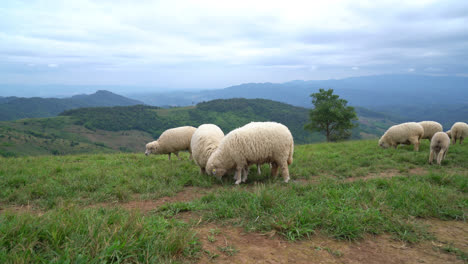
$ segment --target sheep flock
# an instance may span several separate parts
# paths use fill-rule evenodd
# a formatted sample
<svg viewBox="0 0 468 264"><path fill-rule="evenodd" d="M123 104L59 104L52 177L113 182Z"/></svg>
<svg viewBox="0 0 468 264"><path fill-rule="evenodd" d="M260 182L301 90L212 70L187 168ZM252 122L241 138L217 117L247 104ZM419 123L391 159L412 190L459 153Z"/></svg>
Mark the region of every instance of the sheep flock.
<svg viewBox="0 0 468 264"><path fill-rule="evenodd" d="M234 174L235 184L239 184L247 180L249 166L256 164L260 175L260 165L269 164L271 168L271 174L275 177L280 172L286 184L290 179L288 166L292 164L294 149L294 141L291 132L285 125L274 122L252 122L225 134L216 124L204 124L197 127L186 126L169 129L163 132L157 140L147 144L145 154L167 154L170 160L171 152L178 156L179 151L188 151L195 164L200 167L200 173L216 176L219 180L225 175L230 173ZM461 122L457 122L447 132L443 132L442 124L432 121L423 121L418 123L414 122L408 122L392 126L383 134L378 143L380 147L385 148L392 147L396 149L400 144L407 144L414 145L414 150L419 152L419 146L422 139L428 139L430 143L429 163L432 164L434 157L439 166L447 154L450 143L455 144L457 140L461 145L464 138L468 136L468 124Z"/></svg>

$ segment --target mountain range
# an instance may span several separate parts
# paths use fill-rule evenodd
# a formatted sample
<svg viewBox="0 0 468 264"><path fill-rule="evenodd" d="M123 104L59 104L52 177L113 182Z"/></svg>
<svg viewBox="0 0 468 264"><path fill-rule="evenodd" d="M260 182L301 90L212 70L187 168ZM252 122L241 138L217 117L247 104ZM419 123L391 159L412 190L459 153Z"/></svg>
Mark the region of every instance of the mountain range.
<svg viewBox="0 0 468 264"><path fill-rule="evenodd" d="M49 117L56 116L60 113L66 110L84 107L111 106L125 106L143 104L142 102L109 92L110 91L99 90L93 94L87 95L77 95L67 98L48 98L34 97L30 98L16 97L0 97L0 121L13 120L24 118L45 117Z"/></svg>

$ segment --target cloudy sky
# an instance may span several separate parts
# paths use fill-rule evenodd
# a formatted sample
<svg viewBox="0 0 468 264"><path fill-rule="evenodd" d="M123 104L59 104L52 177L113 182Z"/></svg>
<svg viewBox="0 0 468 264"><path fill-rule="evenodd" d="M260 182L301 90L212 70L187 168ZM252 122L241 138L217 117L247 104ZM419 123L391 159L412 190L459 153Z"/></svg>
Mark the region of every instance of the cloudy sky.
<svg viewBox="0 0 468 264"><path fill-rule="evenodd" d="M391 73L431 74L468 76L468 1L432 0L398 1L332 1L271 1L242 1L198 0L194 1L98 0L16 0L0 2L0 84L40 84L148 86L169 89L199 89L220 88L247 82L283 82L297 79L308 80Z"/></svg>

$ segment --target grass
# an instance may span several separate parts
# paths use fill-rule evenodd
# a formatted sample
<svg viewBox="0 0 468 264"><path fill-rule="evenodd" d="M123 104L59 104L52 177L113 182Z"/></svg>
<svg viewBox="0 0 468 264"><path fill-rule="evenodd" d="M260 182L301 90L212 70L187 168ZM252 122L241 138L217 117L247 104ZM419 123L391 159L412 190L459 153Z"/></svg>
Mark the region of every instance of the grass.
<svg viewBox="0 0 468 264"><path fill-rule="evenodd" d="M154 156L146 157L142 154L109 154L62 156L52 156L5 158L0 159L0 203L20 206L25 205L31 205L45 209L49 209L69 204L85 205L100 202L128 201L140 197L144 199L153 199L165 196L169 196L181 190L185 186L195 186L208 187L213 184L214 179L207 177L200 177L199 171L192 162L188 160L188 154L184 153L181 158L186 161L173 160L172 162L167 162L167 156Z"/></svg>
<svg viewBox="0 0 468 264"><path fill-rule="evenodd" d="M394 234L396 238L410 242L416 242L429 236L425 229L417 223L416 218L436 218L448 220L466 220L466 211L468 207L466 175L439 176L430 174L423 176L402 177L345 183L330 179L324 179L318 184L274 184L268 185L260 184L251 190L247 187L238 188L228 192L222 190L203 197L200 201L192 202L192 208L202 212L205 219L209 221L228 221L238 225L244 226L247 230L268 232L273 230L291 240L295 240L312 236L317 229L337 239L354 240L362 238L364 234L380 234L385 232Z"/></svg>
<svg viewBox="0 0 468 264"><path fill-rule="evenodd" d="M194 211L206 221L243 226L247 231L274 232L292 241L311 237L318 231L340 240L358 240L369 234L391 233L395 239L415 243L433 236L419 219L431 218L466 221L468 205L468 148L464 145L451 146L446 159L441 166L427 164L429 144L424 140L418 153L408 146L386 150L378 148L376 139L326 144L300 145L295 148L294 162L290 167L292 180L288 185L270 177L268 165L263 166L261 175L257 175L256 168L252 166L247 183L234 187L232 177L226 177L220 182L211 177L198 174L199 170L188 158L188 153L183 153L181 162L175 159L169 162L166 155L146 157L142 154L99 154L0 158L0 263L54 262L94 263L159 262L164 263L194 261L203 252L191 226L173 218L181 212ZM197 186L212 191L202 198L188 202L178 202L166 204L146 214L139 214L120 207L104 209L87 206L103 202L123 202L152 199L173 195L187 186ZM386 174L390 171L394 177L359 180L363 176ZM218 250L229 256L238 252L232 245ZM464 259L466 254L454 248L447 248L445 252L451 252ZM20 206L33 206L33 211L14 209ZM213 229L210 233L213 243L218 230ZM353 181L345 181L352 176ZM335 251L330 254L340 256Z"/></svg>
<svg viewBox="0 0 468 264"><path fill-rule="evenodd" d="M25 213L16 214L8 213L0 215L0 263L7 263L138 263L167 263L178 262L182 259L192 257L200 250L198 240L188 226L182 222L165 219L159 216L147 216L114 209L82 209L74 207L64 209L52 210L42 215L36 215Z"/></svg>

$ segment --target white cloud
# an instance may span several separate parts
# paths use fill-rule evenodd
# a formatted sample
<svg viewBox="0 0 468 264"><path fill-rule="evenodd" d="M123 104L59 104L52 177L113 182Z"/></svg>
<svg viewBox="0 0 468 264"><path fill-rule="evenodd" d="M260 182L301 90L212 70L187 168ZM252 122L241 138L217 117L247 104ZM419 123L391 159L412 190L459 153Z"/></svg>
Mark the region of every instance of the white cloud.
<svg viewBox="0 0 468 264"><path fill-rule="evenodd" d="M236 76L236 83L282 78L286 81L302 76L306 79L319 77L322 70L327 70L326 76L337 78L361 73L360 66L378 73L400 72L407 64L419 69L444 68L450 74L450 68L467 68L460 57L466 54L468 49L465 25L468 17L468 1L354 1L350 0L320 1L219 1L211 0L189 1L150 1L108 0L98 1L84 0L78 1L32 0L0 6L0 60L9 65L45 65L55 69L53 75L34 74L35 82L54 80L72 82L96 82L107 81L120 84L119 77L129 72L137 72L155 76L157 70L159 78L145 79L138 77L125 79L126 83L159 85L165 83L177 86L172 76L192 70L200 76L209 76L213 68L219 69L219 78ZM221 81L216 83L209 78L199 78L194 74L193 86L212 87L221 87ZM3 74L2 79L15 82L33 78L17 78L23 74L30 74L31 68L25 73L18 72L10 76ZM69 74L73 73L88 74L91 78L65 78L65 71ZM262 76L248 72L253 68L265 70ZM315 75L307 75L303 70Z"/></svg>

